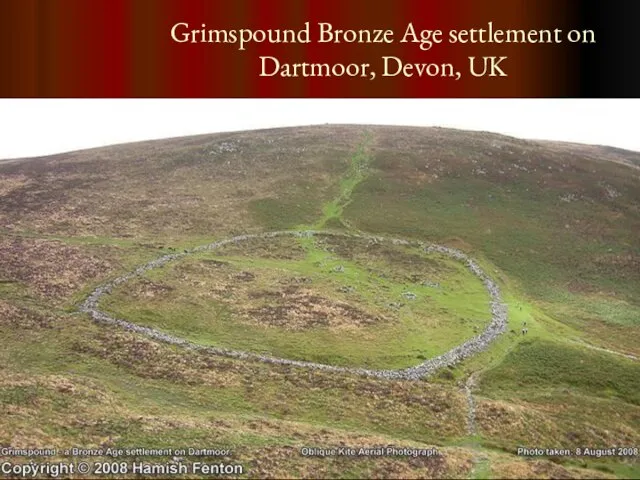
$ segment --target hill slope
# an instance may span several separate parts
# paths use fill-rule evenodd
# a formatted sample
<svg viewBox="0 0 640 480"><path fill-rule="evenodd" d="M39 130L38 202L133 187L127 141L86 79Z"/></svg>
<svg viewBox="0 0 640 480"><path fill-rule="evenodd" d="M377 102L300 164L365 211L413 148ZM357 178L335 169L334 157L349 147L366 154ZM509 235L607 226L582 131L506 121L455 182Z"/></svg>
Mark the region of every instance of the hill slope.
<svg viewBox="0 0 640 480"><path fill-rule="evenodd" d="M518 446L589 447L635 446L640 443L640 364L640 169L640 154L605 147L522 140L489 133L427 128L365 126L319 126L207 135L115 146L0 164L0 333L2 337L0 399L6 414L1 421L0 445L67 447L71 446L232 447L231 461L239 461L252 476L416 476L420 477L639 476L638 457L604 458L569 457L527 460L514 454ZM154 258L235 235L304 228L389 236L448 245L472 256L499 283L509 310L509 331L487 351L422 382L386 381L222 358L150 341L133 333L94 324L76 307L93 288ZM301 457L300 448L345 445L438 446L442 457ZM186 263L168 277L149 278L162 288L187 286ZM355 255L370 270L381 262L338 244L321 246L332 255ZM274 246L269 258L302 249L316 261L317 244ZM111 303L131 300L114 295Z"/></svg>

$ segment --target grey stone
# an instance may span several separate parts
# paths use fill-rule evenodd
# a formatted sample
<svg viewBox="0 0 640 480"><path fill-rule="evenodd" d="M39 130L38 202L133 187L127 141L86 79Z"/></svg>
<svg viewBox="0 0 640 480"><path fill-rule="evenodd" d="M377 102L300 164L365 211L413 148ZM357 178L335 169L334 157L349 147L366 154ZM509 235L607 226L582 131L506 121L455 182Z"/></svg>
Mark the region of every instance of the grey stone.
<svg viewBox="0 0 640 480"><path fill-rule="evenodd" d="M184 252L164 255L141 266L132 271L95 288L79 306L79 310L87 314L96 322L119 327L129 331L141 334L158 341L181 346L185 348L238 359L260 361L265 363L285 365L334 372L345 372L364 376L391 379L418 380L432 375L440 369L454 365L468 357L484 350L500 335L506 330L507 320L507 309L502 300L499 287L480 267L475 261L459 250L445 246L397 239L389 239L394 245L411 245L422 248L428 253L435 252L446 255L461 262L476 276L482 281L490 297L491 321L482 332L441 355L426 360L417 366L396 370L377 370L361 368L345 367L273 357L266 355L224 348L203 346L169 334L114 317L100 310L98 304L101 297L111 292L113 288L149 271L193 253L216 249L231 243L237 243L256 238L274 238L282 236L302 236L330 235L365 239L378 242L386 240L382 237L306 230L304 231L280 231L241 235L200 246Z"/></svg>

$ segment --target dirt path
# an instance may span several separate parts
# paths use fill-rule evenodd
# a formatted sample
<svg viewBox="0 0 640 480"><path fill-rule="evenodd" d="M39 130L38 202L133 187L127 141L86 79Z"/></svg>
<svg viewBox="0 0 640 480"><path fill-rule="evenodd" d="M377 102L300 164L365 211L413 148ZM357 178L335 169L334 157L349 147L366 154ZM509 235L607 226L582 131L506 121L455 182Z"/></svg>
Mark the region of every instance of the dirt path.
<svg viewBox="0 0 640 480"><path fill-rule="evenodd" d="M476 384L479 372L473 372L464 383L463 388L467 402L468 407L467 412L467 432L470 438L470 442L467 446L473 451L472 463L473 465L468 478L476 479L477 478L488 478L490 473L490 468L489 459L485 452L481 448L480 443L477 437L478 433L476 419L476 402L473 394Z"/></svg>
<svg viewBox="0 0 640 480"><path fill-rule="evenodd" d="M592 350L599 351L619 356L624 357L630 359L638 362L639 358L631 354L627 354L612 350L603 347L599 347L582 341L574 341L572 342L581 346Z"/></svg>
<svg viewBox="0 0 640 480"><path fill-rule="evenodd" d="M350 204L352 194L356 187L368 177L369 173L369 168L372 158L367 152L372 139L371 135L367 133L358 148L350 158L348 171L341 178L339 184L339 193L333 200L324 204L322 208L323 215L321 219L309 228L317 230L322 229L332 220L336 220L347 228L351 228L348 222L342 217L345 208Z"/></svg>
<svg viewBox="0 0 640 480"><path fill-rule="evenodd" d="M117 326L157 340L191 349L229 357L329 371L350 373L380 378L417 380L431 375L442 368L456 364L465 358L484 350L500 335L506 330L507 318L507 309L502 300L499 287L480 267L475 261L459 250L444 246L400 239L391 239L377 236L308 230L300 231L280 231L238 236L215 242L180 253L165 255L96 288L79 306L79 310L90 315L94 321L104 324ZM101 297L111 292L115 287L147 272L193 253L214 250L230 243L238 243L255 238L274 238L282 236L310 237L319 235L330 235L375 240L379 242L389 241L395 244L402 244L421 248L426 252L436 252L444 254L461 262L482 281L490 297L491 321L481 333L439 356L427 360L417 366L396 370L378 370L337 366L272 357L243 351L213 347L206 347L149 327L141 326L123 319L117 319L102 311L98 305Z"/></svg>
<svg viewBox="0 0 640 480"><path fill-rule="evenodd" d="M476 376L475 372L469 376L464 385L464 389L467 400L468 407L467 418L467 430L469 435L472 436L476 435L477 432L476 427L476 409L475 400L473 396L473 389L475 388Z"/></svg>

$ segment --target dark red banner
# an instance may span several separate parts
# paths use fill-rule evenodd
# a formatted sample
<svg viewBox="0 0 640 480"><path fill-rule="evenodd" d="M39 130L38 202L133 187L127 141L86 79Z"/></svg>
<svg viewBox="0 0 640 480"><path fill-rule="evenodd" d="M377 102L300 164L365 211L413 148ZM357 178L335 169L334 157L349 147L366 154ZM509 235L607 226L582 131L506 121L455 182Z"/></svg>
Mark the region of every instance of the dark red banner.
<svg viewBox="0 0 640 480"><path fill-rule="evenodd" d="M4 74L0 78L0 96L7 97L602 97L639 96L640 74L635 59L639 44L634 27L640 12L640 1L597 2L566 0L500 0L480 2L475 0L419 1L310 0L240 1L191 0L4 0L0 5L0 59Z"/></svg>

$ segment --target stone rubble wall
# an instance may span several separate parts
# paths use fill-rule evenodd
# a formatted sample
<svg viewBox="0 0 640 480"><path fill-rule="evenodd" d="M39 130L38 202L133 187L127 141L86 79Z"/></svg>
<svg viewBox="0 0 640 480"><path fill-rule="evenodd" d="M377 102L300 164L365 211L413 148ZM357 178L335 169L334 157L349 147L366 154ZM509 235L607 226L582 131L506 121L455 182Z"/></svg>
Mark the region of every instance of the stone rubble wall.
<svg viewBox="0 0 640 480"><path fill-rule="evenodd" d="M141 326L123 319L117 319L100 310L99 305L100 297L111 292L113 288L147 272L193 253L217 249L231 243L237 243L258 238L274 238L282 236L308 237L313 236L339 236L365 239L376 242L389 240L385 237L357 234L345 234L333 232L305 230L303 231L280 231L241 235L218 241L180 253L167 254L149 262L128 273L97 287L79 306L79 310L90 315L93 320L101 324L112 325L141 334L156 340L190 349L233 358L260 361L265 363L285 365L335 372L342 372L378 378L416 380L430 376L442 368L452 366L467 358L484 350L500 335L505 332L507 325L507 308L502 300L499 287L481 268L475 261L459 250L445 246L397 239L390 239L393 244L415 246L422 248L427 253L435 252L446 255L463 263L476 276L482 281L490 297L491 321L484 331L443 354L425 361L419 365L404 369L394 370L379 370L336 366L317 363L279 358L231 349L202 346L181 338L161 332L153 328Z"/></svg>

